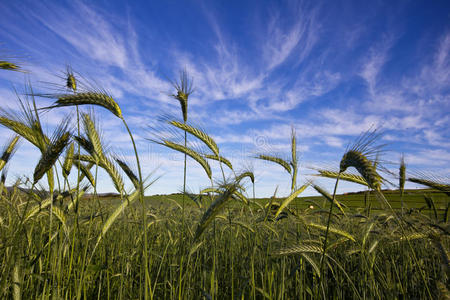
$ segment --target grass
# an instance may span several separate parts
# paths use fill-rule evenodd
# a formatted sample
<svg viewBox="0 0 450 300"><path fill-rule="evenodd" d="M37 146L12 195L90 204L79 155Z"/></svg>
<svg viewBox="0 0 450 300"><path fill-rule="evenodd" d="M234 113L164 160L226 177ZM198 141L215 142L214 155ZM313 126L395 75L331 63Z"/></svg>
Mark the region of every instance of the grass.
<svg viewBox="0 0 450 300"><path fill-rule="evenodd" d="M345 299L359 297L393 299L398 298L427 297L418 274L418 268L409 259L410 252L405 246L397 226L382 212L365 220L358 218L333 218L328 251L329 260L324 274L327 278L327 284L321 287L317 267L319 263L323 227L314 224L324 224L326 217L309 210L303 211L301 217L291 217L275 222L262 222L257 220L263 212L240 206L234 202L232 223L225 214L216 218L215 227L209 226L198 240L194 240L194 233L202 213L194 204L185 206L187 232L183 232L184 227L179 217L182 209L166 197L174 198L181 203L181 195L145 197L148 217L149 273L152 279L150 295L156 299L178 298L179 292L185 299L198 299L206 295L219 299L241 296L246 299L253 298L320 298L324 292L327 296ZM20 274L23 299L57 296L70 299L76 297L76 290L81 286L83 298L102 298L120 299L140 298L143 292L140 283L143 274L139 271L141 262L142 233L139 203L131 205L110 229L94 253L81 282L73 279L80 278L84 253L94 247L95 238L103 226L102 218L111 213L121 201L116 197L101 199L99 208L91 197L82 200L80 204L79 230L72 250L60 224L53 224L52 231L59 233L54 239L51 253L44 251L48 242L44 233L50 229L46 213L40 215L21 228L27 233L25 237L10 236L14 244L2 259L2 274L14 274L15 269L10 256L21 257ZM435 297L439 292L438 285L445 277L438 250L428 236L430 232L424 232L423 236L411 236L411 241L426 270ZM407 219L424 228L428 219L419 215L410 215ZM353 195L357 201L363 201L362 195ZM5 254L5 245L3 239L1 251ZM295 200L297 204L310 197ZM229 278L232 267L234 278ZM448 241L442 245L448 248Z"/></svg>
<svg viewBox="0 0 450 300"><path fill-rule="evenodd" d="M414 209L418 210L422 208L422 212L427 212L431 210L428 207L423 195L426 194L432 196L437 209L442 212L444 212L449 201L448 196L442 192L430 189L405 189L405 203L406 209ZM348 209L356 210L365 208L366 204L365 196L365 192L357 192L335 196ZM182 193L174 193L176 194L146 196L145 198L146 202L153 206L170 206L174 205L173 202L168 199L181 203ZM289 206L300 209L306 209L315 203L319 204L320 208L324 205L325 201L324 197L320 196L308 196L304 197L298 197L293 200ZM397 190L385 190L384 193L395 210L401 209L401 202L400 195ZM378 210L382 209L378 201L374 196L370 196L369 203L372 204L372 209ZM257 198L256 201L262 205L267 204L270 200L270 198ZM118 201L116 197L110 195L110 196L104 198L105 201ZM279 201L285 198L277 198L276 201ZM255 204L253 204L254 209L259 207Z"/></svg>
<svg viewBox="0 0 450 300"><path fill-rule="evenodd" d="M249 169L239 173L207 133L187 123L188 96L194 91L186 71L181 73L180 84L174 83L176 94L171 94L181 105L183 121L164 120L184 143L164 137L150 140L192 158L202 166L210 180L201 194L184 193L144 197L144 191L157 180L143 180L138 152L134 147L137 171L105 145L94 113L79 112L79 108L88 105L105 109L122 121L134 146L134 138L121 109L112 96L99 89L85 89L68 67L62 93L36 95L29 86L25 99L20 99L21 114L0 110L0 124L17 133L4 147L0 167L3 171L0 182L0 297L8 299L284 299L444 299L450 295L447 289L449 269L448 249L450 245L448 220L450 185L425 176L409 176L403 159L399 169L399 189L383 190L382 168L378 159L381 149L376 144L379 135L375 130L364 134L343 155L338 172L318 170L318 176L339 180L357 183L366 191L341 195L331 194L308 178L305 184L297 186L298 169L296 135L292 129L290 159L286 160L268 153L255 157L280 165L291 175L291 194L286 197L255 199L255 175ZM33 180L18 180L14 186L5 188L7 165L17 149L18 139L25 139L40 150L41 158L35 169ZM55 104L44 109L73 106L78 122L63 121L51 138L43 131L35 96L55 98ZM98 168L104 169L116 190L116 194L104 196L97 194ZM404 190L406 180L423 185L422 190ZM208 160L219 161L221 174L213 174ZM319 196L302 197L302 192L312 185ZM249 181L253 184L253 197L245 196L250 192L241 186ZM45 179L50 190L41 189L40 185ZM355 168L359 174L344 173L351 167ZM129 192L125 188L128 184L135 188ZM182 175L186 183L186 167ZM199 147L192 139L204 145Z"/></svg>

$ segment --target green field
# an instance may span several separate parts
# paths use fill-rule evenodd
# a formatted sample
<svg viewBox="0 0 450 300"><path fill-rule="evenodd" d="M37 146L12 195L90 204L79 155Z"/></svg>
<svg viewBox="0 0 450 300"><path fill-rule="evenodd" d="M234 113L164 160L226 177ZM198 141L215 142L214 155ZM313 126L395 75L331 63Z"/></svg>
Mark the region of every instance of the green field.
<svg viewBox="0 0 450 300"><path fill-rule="evenodd" d="M449 201L449 196L442 192L430 189L414 190L405 190L405 195L403 200L405 213L413 211L419 211L425 214L435 213L433 208L428 206L423 194L430 196L439 215L443 215L446 211ZM370 204L371 209L375 211L384 210L381 203L373 193L366 196L365 192L353 193L335 196L339 202L345 205L346 209L356 212L367 209ZM145 200L148 206L159 208L175 206L174 201L181 205L183 196L182 194L171 194L169 195L160 195L146 196ZM311 196L309 197L300 197L296 198L291 202L290 207L294 209L308 209L311 205L317 208L322 208L326 206L328 202L321 196ZM401 198L398 191L384 191L383 193L393 208L398 211L401 211ZM104 200L109 202L112 206L117 205L121 199L117 197L106 197ZM265 205L270 202L270 198L256 198L255 202ZM284 198L277 198L272 201L280 202ZM185 201L190 205L194 205L194 202ZM257 207L254 203L251 207Z"/></svg>
<svg viewBox="0 0 450 300"><path fill-rule="evenodd" d="M266 299L368 298L397 299L434 298L445 292L446 269L442 261L442 247L449 249L448 223L443 221L442 209L448 201L445 194L427 190L439 209L438 218L426 211L413 210L402 216L403 230L388 210L374 210L372 214L364 209L364 194L342 195L336 197L348 206L346 217L335 209L329 229L327 259L322 272L320 261L330 203L319 197L297 198L288 206L296 215L288 213L286 218L275 221L263 217L273 214L271 210L260 209L268 203L282 202L283 199L256 199L255 203L244 205L238 201L230 201L198 238L194 238L202 216L210 204L206 200L204 208L200 208L192 201L185 203L184 214L182 208L182 195L178 194L146 197L148 253L149 297L156 299L190 299L213 298ZM12 274L2 277L4 295L13 295L15 279L20 281L21 294L25 299L44 298L92 298L131 299L144 297L143 282L145 269L142 264L143 238L141 204L135 201L118 218L96 248L96 242L108 217L122 201L115 197L88 197L81 200L78 215L67 215L64 223L56 217L50 227L48 210L42 209L32 219L10 223L3 217L15 218L3 201L1 209L3 227L1 245L3 274ZM421 197L423 191L406 191L405 203L410 207L424 207L425 202ZM47 236L49 227L54 234L50 241ZM323 207L308 207L314 202ZM61 207L69 205L67 198Z"/></svg>
<svg viewBox="0 0 450 300"><path fill-rule="evenodd" d="M183 194L144 196L146 189L157 182L144 179L134 138L118 105L111 96L97 90L79 91L73 73L68 69L64 94L32 95L20 100L21 114L0 110L0 124L16 133L5 145L0 162L0 241L0 299L24 299L448 299L450 230L448 220L450 185L426 176L412 177L406 175L404 161L400 163L398 175L391 174L400 183L397 190L383 190L385 180L377 159L376 143L379 136L376 130L364 133L342 156L338 171L318 170L316 175L335 179L335 189L333 195L316 185L311 178L303 178L307 183L299 187L296 137L294 129L291 136L291 158L285 159L268 154L260 154L256 158L276 164L290 175L291 192L283 198L254 199L242 186L255 184L253 171L236 172L238 168L224 157L216 143L206 132L194 127L187 122L187 106L192 87L185 71L181 73L180 82L173 85L176 93L172 95L180 104L184 122L168 119L160 121L174 131L181 132L182 142L164 138L150 141L185 155L184 167L179 174L185 179L188 172L186 161L188 157L199 164L208 178L203 184L204 190L198 195L188 194L184 180ZM83 112L78 106L93 105L108 111L123 124L133 145L136 169L105 146L93 112ZM33 178L19 178L12 187L6 187L6 167L17 146L18 139L24 139L39 150L40 158L33 171ZM64 119L51 136L43 131L34 97L42 96L56 99L52 108L72 106L78 121L73 124ZM115 189L115 195L97 196L98 169L103 170ZM366 192L342 195L335 195L340 180L358 183ZM188 137L204 144L209 152L202 152L188 146ZM404 190L406 180L424 186L423 190ZM300 197L306 188L316 189L317 197ZM214 175L210 166L212 162L220 164L220 173ZM348 173L348 168L357 170L357 174Z"/></svg>

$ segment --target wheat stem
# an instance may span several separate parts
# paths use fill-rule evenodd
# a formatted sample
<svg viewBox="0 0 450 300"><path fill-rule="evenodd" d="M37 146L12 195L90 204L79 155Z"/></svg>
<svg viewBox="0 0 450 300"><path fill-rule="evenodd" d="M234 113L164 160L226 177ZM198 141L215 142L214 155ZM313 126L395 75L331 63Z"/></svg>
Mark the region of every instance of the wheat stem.
<svg viewBox="0 0 450 300"><path fill-rule="evenodd" d="M325 234L325 238L323 247L323 251L321 259L321 263L320 272L321 276L319 277L323 278L323 273L324 271L323 266L324 268L324 263L326 252L328 237L329 230L330 226L331 217L336 195L337 188L339 181L339 175L336 180L332 199L328 216L327 225Z"/></svg>
<svg viewBox="0 0 450 300"><path fill-rule="evenodd" d="M126 128L132 142L133 147L135 155L138 170L139 182L139 199L141 203L142 207L142 215L144 235L144 246L143 244L144 252L144 259L145 281L145 285L144 298L148 300L148 293L149 287L151 290L151 285L149 285L150 281L148 270L148 255L147 244L146 215L144 199L144 190L143 186L142 173L140 164L139 157L134 139L132 134L124 118L122 116L121 118L125 127Z"/></svg>

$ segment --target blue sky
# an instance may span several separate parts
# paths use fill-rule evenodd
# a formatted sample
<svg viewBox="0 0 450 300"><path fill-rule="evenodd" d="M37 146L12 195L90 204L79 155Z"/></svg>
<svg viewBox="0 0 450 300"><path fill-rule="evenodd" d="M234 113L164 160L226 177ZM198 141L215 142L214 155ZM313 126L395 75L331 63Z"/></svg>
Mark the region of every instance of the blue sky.
<svg viewBox="0 0 450 300"><path fill-rule="evenodd" d="M12 57L30 73L0 72L0 107L17 108L12 86L22 90L28 79L36 90L45 92L54 87L48 83L65 84L60 78L68 64L90 81L110 92L119 104L137 140L145 175L155 170L161 177L146 194L178 192L182 186L183 156L146 141L155 135L148 128L160 115L169 114L181 117L178 102L167 95L173 90L168 79L175 79L184 67L194 79L195 91L189 99L189 120L204 129L216 139L223 155L232 161L236 169L252 168L257 178L256 190L258 196L269 196L279 185L279 196L289 193L289 177L281 167L252 159L256 153L271 153L287 158L290 150L290 127L296 128L300 160L300 183L307 180L313 166L337 166L348 145L362 132L372 127L381 127L384 133L380 143L388 143L383 158L386 167L396 171L402 152L410 172L427 171L447 178L450 171L450 4L446 1L376 1L366 2L354 1L13 1L2 1L0 5L0 55ZM131 144L119 120L100 108L96 108L105 140L111 147L132 162ZM31 175L40 154L24 141L11 162L9 176ZM188 184L193 192L208 185L207 177L195 161L188 161ZM42 117L49 132L67 113L74 113L70 108L50 111ZM113 191L112 184L106 176L101 176L99 191ZM361 187L351 184L341 184L340 192L357 190ZM331 190L333 180L317 179L319 183ZM221 178L216 164L211 162L215 178ZM38 99L38 105L45 106L52 102L48 99ZM9 136L8 130L0 128L0 135Z"/></svg>

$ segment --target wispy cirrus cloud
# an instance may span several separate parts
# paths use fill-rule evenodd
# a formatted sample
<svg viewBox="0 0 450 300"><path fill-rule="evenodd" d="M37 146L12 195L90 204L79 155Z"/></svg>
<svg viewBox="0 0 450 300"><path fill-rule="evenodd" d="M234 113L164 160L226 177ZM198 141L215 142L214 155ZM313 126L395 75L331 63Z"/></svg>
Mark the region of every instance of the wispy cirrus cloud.
<svg viewBox="0 0 450 300"><path fill-rule="evenodd" d="M300 64L308 56L318 39L319 30L316 18L317 8L310 10L305 9L299 5L292 8L295 16L295 23L286 25L285 20L286 16L281 16L280 11L273 12L268 23L264 37L265 43L262 48L264 60L267 66L267 70L269 71L288 61L290 57L296 64Z"/></svg>
<svg viewBox="0 0 450 300"><path fill-rule="evenodd" d="M290 126L296 127L299 145L307 160L327 160L338 159L345 146L363 131L373 127L381 127L387 132L382 140L393 144L394 156L403 152L422 167L437 168L433 162L441 155L443 163L447 164L446 153L449 143L449 102L450 38L448 27L442 26L439 32L430 27L429 35L407 26L411 7L394 16L384 5L375 5L370 13L350 4L342 6L343 16L335 13L337 5L321 2L271 2L267 5L244 4L249 8L230 11L232 5L181 3L175 8L167 4L143 3L139 9L130 5L110 4L100 6L83 1L30 3L1 3L0 37L35 59L29 62L29 77L40 90L45 90L47 81L65 84L53 74L60 74L67 62L87 78L94 78L96 83L110 92L119 103L135 135L140 151L154 151L162 157L147 157L144 168L147 173L158 163L168 179L161 185L170 190L170 179L179 184L182 178L172 174L180 168L178 156L169 151L147 144L148 126L162 114L179 115L179 103L168 95L174 92L168 79L176 80L180 69L186 68L194 80L195 92L189 97L189 120L196 124L200 123L218 142L225 155L229 155L238 164L250 160L255 151L266 150L289 156ZM128 155L131 147L119 120L112 120L102 108L96 110L103 121L104 137ZM23 73L0 74L0 104L15 104L6 91L12 81L16 86L24 83ZM255 163L265 187L273 183L273 173L284 179L283 171L266 164ZM51 128L69 110L47 113L44 118ZM194 185L202 183L203 171L192 162L193 177L200 176ZM173 16L184 15L187 6L192 14L183 18L183 28L177 25ZM48 105L52 100L46 99L38 104ZM419 159L424 154L434 159ZM272 186L263 190L273 192Z"/></svg>
<svg viewBox="0 0 450 300"><path fill-rule="evenodd" d="M339 74L331 72L325 69L320 72L312 71L314 63L306 64L303 69L298 71L298 77L294 80L278 75L275 69L285 63L297 66L307 57L313 48L318 38L318 25L316 19L316 10L308 10L296 7L292 14L294 22L286 24L277 11L271 13L269 21L264 29L264 42L258 51L254 52L243 48L233 40L228 40L223 33L223 29L212 12L206 14L217 39L213 42L214 58L200 59L180 50L176 51L177 63L189 69L196 82L198 95L193 104L209 102L214 100L245 99L240 105L248 106L253 112L251 118L243 118L241 122L255 118L262 119L273 118L276 111L289 111L305 100L319 96L335 87L339 79ZM259 57L264 63L257 68L241 58L249 55ZM239 119L235 119L234 124L238 124Z"/></svg>

